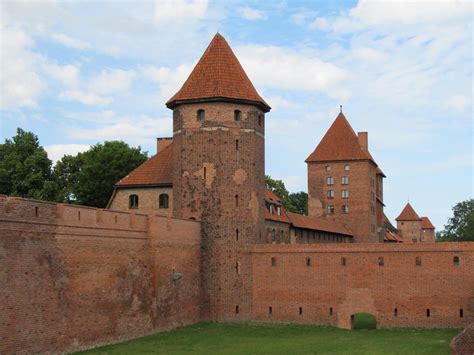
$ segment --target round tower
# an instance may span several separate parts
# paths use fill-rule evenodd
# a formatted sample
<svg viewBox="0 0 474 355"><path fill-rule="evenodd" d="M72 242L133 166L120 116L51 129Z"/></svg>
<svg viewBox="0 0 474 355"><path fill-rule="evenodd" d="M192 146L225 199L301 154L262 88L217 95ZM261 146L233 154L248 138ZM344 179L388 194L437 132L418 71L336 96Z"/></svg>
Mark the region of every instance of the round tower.
<svg viewBox="0 0 474 355"><path fill-rule="evenodd" d="M166 103L173 111L173 160L174 164L173 187L173 216L202 221L201 267L203 294L203 319L217 321L243 319L251 312L243 277L242 249L244 245L263 241L264 221L263 208L264 168L264 115L271 109L256 91L225 39L217 34L180 90Z"/></svg>

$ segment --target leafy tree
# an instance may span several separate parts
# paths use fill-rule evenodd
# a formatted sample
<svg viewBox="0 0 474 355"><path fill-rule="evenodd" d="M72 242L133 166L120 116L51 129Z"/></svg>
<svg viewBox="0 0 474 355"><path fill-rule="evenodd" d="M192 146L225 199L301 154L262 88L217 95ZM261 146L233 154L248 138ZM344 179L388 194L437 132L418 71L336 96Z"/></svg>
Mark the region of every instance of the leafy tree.
<svg viewBox="0 0 474 355"><path fill-rule="evenodd" d="M446 224L444 230L437 233L437 241L474 241L474 199L470 199L465 201L457 203L453 208L453 217L448 219L448 224Z"/></svg>
<svg viewBox="0 0 474 355"><path fill-rule="evenodd" d="M72 203L76 203L77 200L74 191L78 183L78 174L81 169L84 159L83 153L79 153L75 156L69 155L64 155L61 160L57 161L56 165L54 166L53 175L56 182L58 197L57 202Z"/></svg>
<svg viewBox="0 0 474 355"><path fill-rule="evenodd" d="M62 180L67 182L63 188L66 194L71 193L76 197L76 203L101 208L105 207L113 191L114 185L116 182L128 174L147 159L147 152L142 152L140 147L136 148L129 147L125 142L119 141L112 141L92 146L89 150L81 154L79 161L61 161L71 169L68 173L66 168L62 175Z"/></svg>
<svg viewBox="0 0 474 355"><path fill-rule="evenodd" d="M39 146L39 141L37 136L18 127L16 133L12 140L6 139L4 144L0 144L0 193L9 195L46 200L56 200L56 189L55 184L52 178L51 167L52 163L43 147Z"/></svg>
<svg viewBox="0 0 474 355"><path fill-rule="evenodd" d="M265 181L267 188L281 198L283 204L287 211L295 213L307 215L307 205L308 197L307 193L303 192L293 193L289 193L284 184L283 180L276 180L271 178L270 176L266 175L265 177Z"/></svg>

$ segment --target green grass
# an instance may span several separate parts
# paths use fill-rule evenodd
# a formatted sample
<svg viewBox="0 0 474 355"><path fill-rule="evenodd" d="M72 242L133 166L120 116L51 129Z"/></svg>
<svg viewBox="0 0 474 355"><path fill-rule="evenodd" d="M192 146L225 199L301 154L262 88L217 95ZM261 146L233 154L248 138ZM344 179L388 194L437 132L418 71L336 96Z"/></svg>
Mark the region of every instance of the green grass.
<svg viewBox="0 0 474 355"><path fill-rule="evenodd" d="M362 330L364 329L369 330L376 329L376 319L373 315L366 313L361 313L354 315L353 324L353 329L356 330Z"/></svg>
<svg viewBox="0 0 474 355"><path fill-rule="evenodd" d="M461 330L453 329L400 329L354 330L344 330L332 327L304 325L270 324L265 323L225 324L202 323L194 325L113 345L103 347L83 352L83 354L224 354L359 354L449 354L449 341Z"/></svg>

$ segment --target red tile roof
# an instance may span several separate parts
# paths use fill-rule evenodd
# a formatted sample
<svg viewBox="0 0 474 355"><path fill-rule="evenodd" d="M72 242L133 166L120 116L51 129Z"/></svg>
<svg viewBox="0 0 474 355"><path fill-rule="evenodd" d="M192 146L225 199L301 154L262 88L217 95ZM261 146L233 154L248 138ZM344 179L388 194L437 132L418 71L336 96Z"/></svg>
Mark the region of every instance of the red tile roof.
<svg viewBox="0 0 474 355"><path fill-rule="evenodd" d="M152 157L132 171L125 177L115 184L118 187L123 187L139 185L144 186L172 185L173 179L173 152L172 143L160 152Z"/></svg>
<svg viewBox="0 0 474 355"><path fill-rule="evenodd" d="M232 50L226 41L218 32L214 37L204 53L188 78L179 91L166 103L167 107L172 108L180 103L184 101L192 101L208 99L225 99L249 101L257 104L266 112L270 111L270 107L257 92Z"/></svg>
<svg viewBox="0 0 474 355"><path fill-rule="evenodd" d="M316 148L307 158L306 162L334 161L359 160L371 160L375 163L370 154L362 149L359 142L358 137L342 112L337 117Z"/></svg>
<svg viewBox="0 0 474 355"><path fill-rule="evenodd" d="M386 176L382 170L381 171L380 167L377 167L376 170L376 174L378 175L382 175L383 177L387 177Z"/></svg>
<svg viewBox="0 0 474 355"><path fill-rule="evenodd" d="M278 222L286 223L290 224L291 223L288 217L287 212L285 208L282 204L281 199L275 194L266 187L264 190L264 195L266 202L280 206L280 216L276 213L275 209L272 209L274 213L271 213L265 205L264 210L264 216L266 220L270 220Z"/></svg>
<svg viewBox="0 0 474 355"><path fill-rule="evenodd" d="M424 229L435 229L434 225L431 222L428 217L421 217L421 228Z"/></svg>
<svg viewBox="0 0 474 355"><path fill-rule="evenodd" d="M327 220L319 219L312 217L301 215L295 213L287 212L289 219L294 227L314 230L328 232L352 236L352 234L348 228L333 221Z"/></svg>
<svg viewBox="0 0 474 355"><path fill-rule="evenodd" d="M384 241L389 242L396 242L400 243L404 241L403 240L400 236L393 232L389 230L385 230L384 239Z"/></svg>
<svg viewBox="0 0 474 355"><path fill-rule="evenodd" d="M400 214L396 219L398 221L417 221L421 220L413 208L410 204L411 203L407 203L407 204L404 208Z"/></svg>

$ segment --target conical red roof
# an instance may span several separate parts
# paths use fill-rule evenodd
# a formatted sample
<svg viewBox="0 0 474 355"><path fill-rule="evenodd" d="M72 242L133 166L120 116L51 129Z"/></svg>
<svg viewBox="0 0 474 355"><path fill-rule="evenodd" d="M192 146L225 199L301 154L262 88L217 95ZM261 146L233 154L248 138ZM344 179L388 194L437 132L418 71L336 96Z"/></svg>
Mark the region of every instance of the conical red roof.
<svg viewBox="0 0 474 355"><path fill-rule="evenodd" d="M410 204L411 203L407 203L407 204L404 208L400 214L396 219L398 221L417 221L421 220L413 208Z"/></svg>
<svg viewBox="0 0 474 355"><path fill-rule="evenodd" d="M266 112L270 111L270 107L257 92L232 50L226 41L218 32L214 37L199 61L181 88L166 104L169 109L183 102L196 101L212 101L226 99L248 101L258 105Z"/></svg>
<svg viewBox="0 0 474 355"><path fill-rule="evenodd" d="M373 160L369 153L364 151L361 147L359 143L358 137L342 112L337 117L316 148L305 161L308 162L358 160Z"/></svg>

